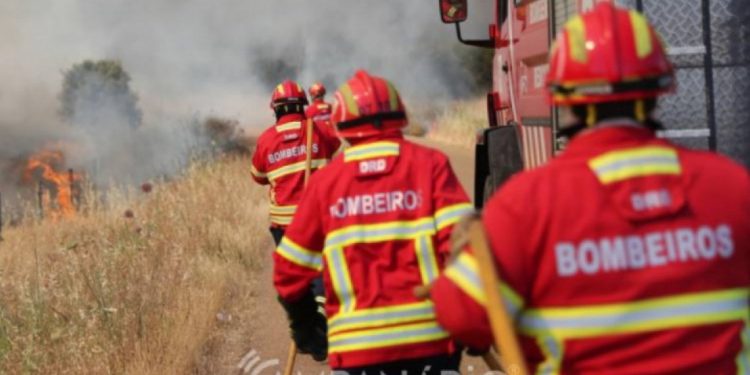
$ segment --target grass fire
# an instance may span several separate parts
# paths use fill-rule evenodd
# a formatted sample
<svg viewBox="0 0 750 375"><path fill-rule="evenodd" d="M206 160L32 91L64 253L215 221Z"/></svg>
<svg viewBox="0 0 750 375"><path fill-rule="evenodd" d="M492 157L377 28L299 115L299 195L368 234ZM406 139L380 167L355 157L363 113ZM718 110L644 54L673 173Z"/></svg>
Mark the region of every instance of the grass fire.
<svg viewBox="0 0 750 375"><path fill-rule="evenodd" d="M37 193L38 205L41 215L47 214L54 218L68 218L74 215L80 198L80 191L82 180L82 175L74 172L73 168L66 168L65 156L62 150L56 146L51 146L50 148L43 150L29 156L23 171L21 182L28 189L38 189Z"/></svg>

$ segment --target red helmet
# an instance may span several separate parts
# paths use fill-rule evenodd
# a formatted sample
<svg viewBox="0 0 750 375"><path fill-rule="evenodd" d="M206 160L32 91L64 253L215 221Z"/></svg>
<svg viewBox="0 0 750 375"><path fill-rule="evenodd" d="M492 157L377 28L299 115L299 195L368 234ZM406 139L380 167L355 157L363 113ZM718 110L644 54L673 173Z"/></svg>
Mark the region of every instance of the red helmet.
<svg viewBox="0 0 750 375"><path fill-rule="evenodd" d="M598 4L591 12L574 17L566 23L552 48L547 82L552 103L569 105L634 100L654 97L673 90L675 86L675 79L673 67L668 59L659 36L644 16L635 11L616 7L608 2Z"/></svg>
<svg viewBox="0 0 750 375"><path fill-rule="evenodd" d="M407 118L404 106L396 89L390 82L382 78L374 76L363 70L359 70L348 82L341 86L335 94L335 100L331 120L335 123L339 137L345 138L363 138L393 130L400 131L407 123Z"/></svg>
<svg viewBox="0 0 750 375"><path fill-rule="evenodd" d="M280 105L291 104L296 104L307 105L308 101L304 90L299 84L291 80L286 80L276 86L273 92L270 105L272 109Z"/></svg>
<svg viewBox="0 0 750 375"><path fill-rule="evenodd" d="M321 83L319 82L315 82L309 89L309 93L312 98L316 98L325 96L326 92L326 90L325 86Z"/></svg>

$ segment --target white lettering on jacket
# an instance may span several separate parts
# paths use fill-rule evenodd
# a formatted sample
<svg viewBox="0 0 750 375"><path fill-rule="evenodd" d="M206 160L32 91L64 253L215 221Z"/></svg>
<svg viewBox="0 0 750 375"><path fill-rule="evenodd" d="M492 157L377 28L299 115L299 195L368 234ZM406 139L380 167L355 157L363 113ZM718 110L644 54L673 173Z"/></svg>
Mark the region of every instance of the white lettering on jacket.
<svg viewBox="0 0 750 375"><path fill-rule="evenodd" d="M730 225L722 224L715 227L701 226L696 229L686 228L655 232L651 232L641 235L619 236L596 239L584 239L580 243L564 242L557 243L554 248L557 273L560 277L568 277L580 274L591 275L602 273L664 266L673 263L695 261L709 261L717 258L730 259L735 251Z"/></svg>
<svg viewBox="0 0 750 375"><path fill-rule="evenodd" d="M654 190L643 193L635 193L631 195L631 202L635 211L643 211L667 207L672 203L672 198L670 192L664 189Z"/></svg>
<svg viewBox="0 0 750 375"><path fill-rule="evenodd" d="M367 160L359 162L359 170L360 174L367 174L381 172L386 170L387 164L385 159L376 159L372 160Z"/></svg>
<svg viewBox="0 0 750 375"><path fill-rule="evenodd" d="M360 216L385 213L399 211L416 211L421 205L421 198L417 192L412 190L396 191L367 194L348 196L340 198L329 208L331 216L335 218L341 219L352 216Z"/></svg>
<svg viewBox="0 0 750 375"><path fill-rule="evenodd" d="M268 160L270 164L276 163L285 159L297 157L306 154L306 145L302 145L284 149L268 154ZM312 150L313 154L317 154L319 151L319 147L317 143L312 144Z"/></svg>

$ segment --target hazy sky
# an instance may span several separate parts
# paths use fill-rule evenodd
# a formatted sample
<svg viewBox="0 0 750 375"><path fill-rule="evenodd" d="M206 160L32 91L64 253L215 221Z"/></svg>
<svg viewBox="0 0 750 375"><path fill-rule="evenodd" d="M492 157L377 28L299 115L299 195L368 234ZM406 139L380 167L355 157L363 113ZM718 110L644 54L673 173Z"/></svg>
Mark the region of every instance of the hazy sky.
<svg viewBox="0 0 750 375"><path fill-rule="evenodd" d="M305 86L322 79L332 91L359 67L391 79L401 91L407 103L456 97L467 93L466 74L454 54L456 42L452 27L440 23L436 0L263 0L1 0L0 5L0 128L0 171L5 182L14 177L6 175L8 161L38 149L51 141L62 139L78 145L68 158L84 166L94 161L121 175L146 170L144 164L164 164L184 157L184 140L178 135L185 118L212 114L236 119L253 131L258 131L274 121L267 104L272 85L283 76L268 75L273 71L288 71ZM131 85L140 98L144 126L135 134L124 134L105 123L92 134L62 123L57 116L63 71L86 59L119 59L132 77ZM286 70L277 67L282 60Z"/></svg>

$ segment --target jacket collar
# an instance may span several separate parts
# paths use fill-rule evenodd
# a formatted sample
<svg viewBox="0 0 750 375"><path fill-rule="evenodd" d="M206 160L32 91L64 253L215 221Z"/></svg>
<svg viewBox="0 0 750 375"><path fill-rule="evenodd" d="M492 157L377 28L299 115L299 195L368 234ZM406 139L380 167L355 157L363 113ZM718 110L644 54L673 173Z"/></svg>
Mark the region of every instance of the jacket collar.
<svg viewBox="0 0 750 375"><path fill-rule="evenodd" d="M279 118L275 125L280 125L285 124L291 122L300 122L304 120L305 120L305 118L303 114L293 113L289 114L283 115L280 119Z"/></svg>
<svg viewBox="0 0 750 375"><path fill-rule="evenodd" d="M611 122L597 124L597 126L591 129L581 133L573 138L566 148L561 157L570 157L595 155L612 149L638 145L650 141L664 142L657 138L654 131L636 123L627 121L619 122Z"/></svg>
<svg viewBox="0 0 750 375"><path fill-rule="evenodd" d="M382 141L390 141L399 142L404 139L403 134L399 131L395 131L391 132L388 132L364 138L360 138L346 139L352 146L365 144Z"/></svg>

